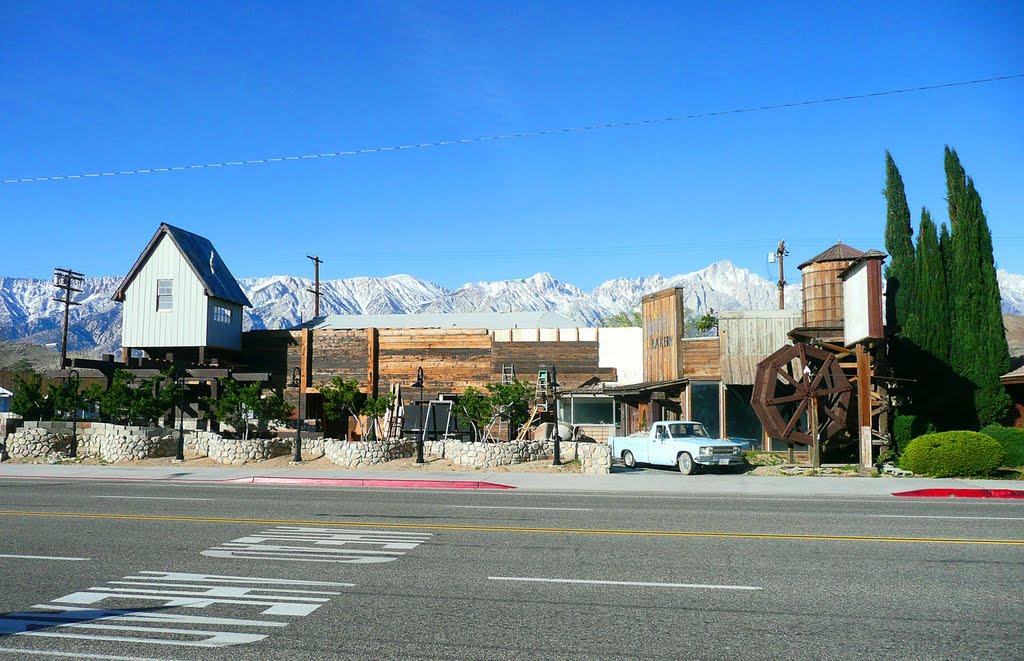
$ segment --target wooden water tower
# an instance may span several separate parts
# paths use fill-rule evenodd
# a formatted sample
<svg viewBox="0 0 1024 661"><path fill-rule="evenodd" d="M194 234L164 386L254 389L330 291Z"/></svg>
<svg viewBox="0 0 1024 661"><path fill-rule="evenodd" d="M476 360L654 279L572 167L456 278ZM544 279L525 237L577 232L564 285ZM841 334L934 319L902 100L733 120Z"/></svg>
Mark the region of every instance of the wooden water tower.
<svg viewBox="0 0 1024 661"><path fill-rule="evenodd" d="M837 241L837 244L798 266L802 273L803 317L803 327L810 329L817 329L827 336L830 331L835 331L835 336L841 338L843 334L844 308L843 282L841 275L853 262L863 256L863 252Z"/></svg>

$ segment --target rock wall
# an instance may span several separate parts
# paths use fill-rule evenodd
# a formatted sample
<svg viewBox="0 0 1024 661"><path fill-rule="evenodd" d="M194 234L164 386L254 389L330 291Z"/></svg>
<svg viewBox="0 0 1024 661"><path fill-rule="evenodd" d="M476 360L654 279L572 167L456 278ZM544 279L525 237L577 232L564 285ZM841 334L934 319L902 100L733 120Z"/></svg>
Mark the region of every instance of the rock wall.
<svg viewBox="0 0 1024 661"><path fill-rule="evenodd" d="M454 440L447 441L427 441L424 445L424 454L447 459L460 466L488 469L532 461L551 460L554 456L554 443L550 440L515 441L496 443L470 443ZM562 462L566 463L575 460L579 460L582 474L603 474L610 473L611 463L611 454L608 446L596 443L564 441L559 443Z"/></svg>
<svg viewBox="0 0 1024 661"><path fill-rule="evenodd" d="M113 462L137 460L147 458L173 455L176 447L176 435L171 429L115 425L107 423L81 422L76 424L77 456L95 456L104 461ZM72 422L27 421L23 427L7 438L7 453L16 458L36 458L59 453L65 454L69 451L72 437Z"/></svg>
<svg viewBox="0 0 1024 661"><path fill-rule="evenodd" d="M324 441L324 452L330 461L334 464L350 468L379 464L396 459L414 456L416 449L415 441L404 441L397 443L367 442L363 441L351 442L328 439Z"/></svg>
<svg viewBox="0 0 1024 661"><path fill-rule="evenodd" d="M265 460L290 453L292 449L292 442L276 438L227 439L212 433L207 440L207 453L210 458L223 464L240 465L251 462Z"/></svg>

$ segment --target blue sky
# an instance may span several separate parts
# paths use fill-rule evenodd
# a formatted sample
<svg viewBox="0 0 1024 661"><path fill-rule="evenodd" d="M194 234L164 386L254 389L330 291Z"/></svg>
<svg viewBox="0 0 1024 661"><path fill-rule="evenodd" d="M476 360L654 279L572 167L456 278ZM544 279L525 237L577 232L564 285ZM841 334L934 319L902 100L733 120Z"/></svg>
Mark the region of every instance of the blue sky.
<svg viewBox="0 0 1024 661"><path fill-rule="evenodd" d="M751 3L347 2L337 3L6 3L0 10L0 110L0 179L175 166L410 144L716 111L1024 72L1024 3L850 3L844 9L822 3ZM945 218L942 145L954 146L981 191L1001 268L1024 273L1024 79L825 105L560 135L323 159L167 173L0 185L0 275L48 277L57 265L95 275L123 275L162 220L211 238L237 277L312 274L306 253L324 257L323 278L409 273L451 287L470 281L525 277L541 270L588 289L611 277L690 272L722 258L767 275L766 255L782 237L791 245L790 280L797 264L839 239L862 249L884 247L883 150L890 149L902 171L912 210L926 204L937 218Z"/></svg>

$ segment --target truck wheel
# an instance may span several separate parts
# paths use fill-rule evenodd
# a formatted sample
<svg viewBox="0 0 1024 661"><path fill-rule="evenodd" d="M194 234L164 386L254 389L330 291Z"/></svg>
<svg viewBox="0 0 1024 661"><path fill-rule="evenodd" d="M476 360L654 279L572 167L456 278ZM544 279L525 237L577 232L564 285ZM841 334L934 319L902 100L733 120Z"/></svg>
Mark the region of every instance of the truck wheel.
<svg viewBox="0 0 1024 661"><path fill-rule="evenodd" d="M635 458L631 451L628 450L623 452L622 458L623 462L626 467L631 469L636 467L636 463Z"/></svg>
<svg viewBox="0 0 1024 661"><path fill-rule="evenodd" d="M692 475L695 471L695 465L690 454L683 451L677 458L677 463L680 473L687 475Z"/></svg>

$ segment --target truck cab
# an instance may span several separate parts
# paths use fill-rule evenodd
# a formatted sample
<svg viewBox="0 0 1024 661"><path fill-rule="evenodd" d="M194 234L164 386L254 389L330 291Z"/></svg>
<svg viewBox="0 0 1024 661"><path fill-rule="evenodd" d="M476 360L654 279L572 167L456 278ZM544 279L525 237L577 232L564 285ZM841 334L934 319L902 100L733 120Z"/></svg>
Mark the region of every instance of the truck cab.
<svg viewBox="0 0 1024 661"><path fill-rule="evenodd" d="M681 473L688 475L696 471L699 466L738 466L744 463L742 444L726 440L710 439L702 423L691 421L658 421L647 431L623 437L613 437L610 441L613 456L621 458L626 467L633 467L640 463L678 467Z"/></svg>

